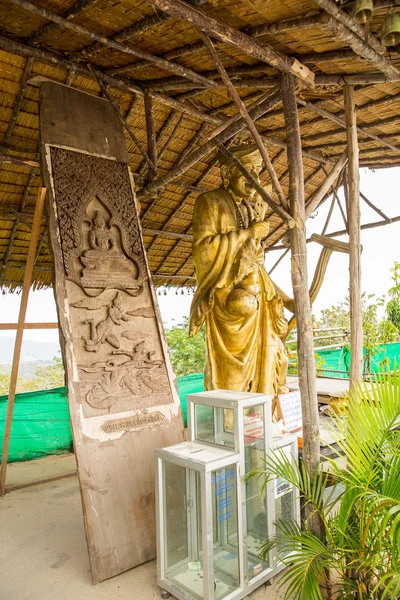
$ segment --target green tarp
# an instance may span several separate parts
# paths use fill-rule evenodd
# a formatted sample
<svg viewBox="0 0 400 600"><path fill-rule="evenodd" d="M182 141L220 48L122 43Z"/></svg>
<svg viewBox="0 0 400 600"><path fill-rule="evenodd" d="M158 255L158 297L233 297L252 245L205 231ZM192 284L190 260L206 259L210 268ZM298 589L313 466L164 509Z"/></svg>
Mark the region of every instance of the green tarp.
<svg viewBox="0 0 400 600"><path fill-rule="evenodd" d="M11 434L9 454L9 462L29 460L52 454L71 451L72 441L66 388L58 388L50 390L25 393L16 395ZM317 351L317 362L325 361L319 365L324 370L319 372L319 376L346 378L347 374L335 373L331 371L348 371L350 367L350 354L347 348ZM186 399L188 394L204 391L204 379L203 374L194 374L183 377L177 378L178 390L186 427L187 417ZM400 362L400 343L395 343L382 346L372 360L372 371L376 372L381 368L382 362L385 358L389 359L391 369ZM4 426L6 414L7 396L0 396L0 453L4 434Z"/></svg>
<svg viewBox="0 0 400 600"><path fill-rule="evenodd" d="M51 454L55 454L70 451L72 444L72 437L70 423L66 387L49 390L24 393L16 395L12 422L10 441L8 462L31 460ZM7 402L7 396L0 396L0 453L3 441Z"/></svg>

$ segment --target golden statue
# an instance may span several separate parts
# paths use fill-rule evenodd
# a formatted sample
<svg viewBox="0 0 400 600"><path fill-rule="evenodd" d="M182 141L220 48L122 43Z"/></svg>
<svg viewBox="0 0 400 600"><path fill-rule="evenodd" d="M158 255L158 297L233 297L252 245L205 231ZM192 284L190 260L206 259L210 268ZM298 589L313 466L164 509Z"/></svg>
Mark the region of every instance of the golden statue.
<svg viewBox="0 0 400 600"><path fill-rule="evenodd" d="M285 384L288 360L283 341L287 336L288 324L284 314L283 300L266 271L264 265L263 239L268 235L269 225L264 219L266 206L234 164L221 155L219 157L223 187L202 194L196 199L193 221L193 257L198 287L192 302L190 318L190 337L195 335L206 321L207 355L205 371L205 390L228 389L249 392L258 392L275 394L287 391ZM262 164L261 154L254 146L243 146L230 149L257 180ZM284 294L285 304L292 306L292 301Z"/></svg>

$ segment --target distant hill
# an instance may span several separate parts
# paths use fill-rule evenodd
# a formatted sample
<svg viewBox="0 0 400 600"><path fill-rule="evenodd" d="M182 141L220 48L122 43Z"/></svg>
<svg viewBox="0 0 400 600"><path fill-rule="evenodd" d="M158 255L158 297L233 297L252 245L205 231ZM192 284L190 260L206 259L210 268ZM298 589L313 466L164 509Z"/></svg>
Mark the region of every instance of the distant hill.
<svg viewBox="0 0 400 600"><path fill-rule="evenodd" d="M21 356L21 362L27 362L50 361L57 355L60 356L60 347L58 343L46 342L37 342L29 340L24 340L23 342ZM12 362L14 347L14 342L13 338L4 337L0 337L0 364L11 364Z"/></svg>

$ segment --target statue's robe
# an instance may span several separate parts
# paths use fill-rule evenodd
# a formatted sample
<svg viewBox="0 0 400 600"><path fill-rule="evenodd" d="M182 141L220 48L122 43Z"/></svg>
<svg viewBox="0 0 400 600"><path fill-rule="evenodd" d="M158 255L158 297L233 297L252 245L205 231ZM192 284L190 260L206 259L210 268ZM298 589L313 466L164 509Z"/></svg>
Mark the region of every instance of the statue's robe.
<svg viewBox="0 0 400 600"><path fill-rule="evenodd" d="M282 301L264 267L264 253L259 241L249 236L248 230L238 228L236 210L228 193L221 188L200 195L195 202L193 222L193 256L198 286L192 302L190 318L190 336L195 335L206 320L207 355L205 373L205 390L226 389L276 394L284 389L287 365L287 357L282 340L287 331L287 322L284 316ZM242 287L249 275L259 284L258 309L250 316L234 316L226 310L226 298L235 287Z"/></svg>

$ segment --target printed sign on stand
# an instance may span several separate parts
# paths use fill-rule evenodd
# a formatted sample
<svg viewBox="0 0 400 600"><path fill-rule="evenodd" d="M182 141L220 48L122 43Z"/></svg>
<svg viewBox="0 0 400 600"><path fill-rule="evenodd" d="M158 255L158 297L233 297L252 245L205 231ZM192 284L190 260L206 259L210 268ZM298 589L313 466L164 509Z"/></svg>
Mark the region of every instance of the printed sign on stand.
<svg viewBox="0 0 400 600"><path fill-rule="evenodd" d="M301 398L299 390L283 394L278 395L278 399L280 414L287 432L293 432L302 428L302 419Z"/></svg>

